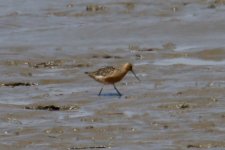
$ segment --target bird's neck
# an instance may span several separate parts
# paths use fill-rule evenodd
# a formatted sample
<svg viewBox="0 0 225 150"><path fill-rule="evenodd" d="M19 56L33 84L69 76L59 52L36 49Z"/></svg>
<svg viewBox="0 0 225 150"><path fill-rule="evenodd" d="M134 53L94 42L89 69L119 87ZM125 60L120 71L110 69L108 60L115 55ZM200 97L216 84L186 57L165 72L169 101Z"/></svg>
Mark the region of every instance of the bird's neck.
<svg viewBox="0 0 225 150"><path fill-rule="evenodd" d="M127 74L128 70L122 68L121 70L121 74L123 78L126 74Z"/></svg>

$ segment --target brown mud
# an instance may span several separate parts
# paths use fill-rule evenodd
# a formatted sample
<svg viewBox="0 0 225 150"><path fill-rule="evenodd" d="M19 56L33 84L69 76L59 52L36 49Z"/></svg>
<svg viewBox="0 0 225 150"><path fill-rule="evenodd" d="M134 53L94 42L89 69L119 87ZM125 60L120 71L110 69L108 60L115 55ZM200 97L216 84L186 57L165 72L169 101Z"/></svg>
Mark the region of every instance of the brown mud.
<svg viewBox="0 0 225 150"><path fill-rule="evenodd" d="M0 33L0 72L0 150L29 150L33 149L44 150L49 149L56 150L69 149L67 150L86 149L139 150L151 149L161 150L202 149L219 150L225 148L225 64L225 17L224 13L225 7L225 0L205 0L177 1L165 0L115 1L109 0L92 3L88 1L55 0L54 2L43 0L19 0L13 2L1 0ZM116 86L123 95L119 97L111 86L104 86L101 96L97 96L101 86L83 73L87 71L92 71L102 66L111 65L118 66L126 62L131 62L134 66L134 70L142 82L138 82L130 73Z"/></svg>

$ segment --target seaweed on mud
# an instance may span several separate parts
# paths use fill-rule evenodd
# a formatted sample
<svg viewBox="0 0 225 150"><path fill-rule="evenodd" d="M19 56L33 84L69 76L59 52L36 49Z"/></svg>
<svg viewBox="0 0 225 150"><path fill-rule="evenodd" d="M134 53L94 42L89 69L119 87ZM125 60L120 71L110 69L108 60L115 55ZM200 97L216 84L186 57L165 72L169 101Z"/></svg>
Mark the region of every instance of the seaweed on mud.
<svg viewBox="0 0 225 150"><path fill-rule="evenodd" d="M77 105L63 106L49 105L38 105L36 106L25 106L25 109L41 110L56 111L62 111L71 110L75 110L79 109L79 106Z"/></svg>
<svg viewBox="0 0 225 150"><path fill-rule="evenodd" d="M90 4L86 6L86 11L90 12L94 12L103 11L107 8L105 6L96 4Z"/></svg>
<svg viewBox="0 0 225 150"><path fill-rule="evenodd" d="M33 68L54 68L62 65L64 63L60 60L54 60L52 61L42 62L32 65Z"/></svg>
<svg viewBox="0 0 225 150"><path fill-rule="evenodd" d="M140 48L140 46L135 44L129 44L128 49L132 51L138 51L149 52L161 50L160 48L148 47L150 48L144 47L145 48Z"/></svg>
<svg viewBox="0 0 225 150"><path fill-rule="evenodd" d="M191 105L187 103L182 103L180 104L170 104L160 105L159 108L166 109L178 109L182 110L187 109L191 107Z"/></svg>
<svg viewBox="0 0 225 150"><path fill-rule="evenodd" d="M111 147L105 146L86 146L82 147L73 147L69 148L69 150L73 150L86 149L98 149L109 148Z"/></svg>
<svg viewBox="0 0 225 150"><path fill-rule="evenodd" d="M60 109L60 107L58 106L52 105L42 106L40 105L35 108L39 110L44 110L55 111L59 111Z"/></svg>
<svg viewBox="0 0 225 150"><path fill-rule="evenodd" d="M1 83L1 86L11 87L24 86L32 86L37 85L37 83L23 82L9 82L7 83Z"/></svg>
<svg viewBox="0 0 225 150"><path fill-rule="evenodd" d="M73 66L76 67L80 67L78 68L83 67L90 67L91 65L90 64L80 63Z"/></svg>
<svg viewBox="0 0 225 150"><path fill-rule="evenodd" d="M200 141L197 143L194 142L189 144L185 147L192 149L195 148L195 149L197 148L206 149L217 148L224 149L225 145L224 141Z"/></svg>
<svg viewBox="0 0 225 150"><path fill-rule="evenodd" d="M214 9L219 5L225 5L225 0L213 0L215 1L210 1L208 7L208 8L213 9Z"/></svg>
<svg viewBox="0 0 225 150"><path fill-rule="evenodd" d="M91 65L88 63L84 63L70 64L72 63L68 64L65 64L65 61L61 60L50 60L50 61L35 63L37 64L29 64L30 67L38 69L41 68L53 69L56 68L68 68L83 67L88 67Z"/></svg>
<svg viewBox="0 0 225 150"><path fill-rule="evenodd" d="M187 148L201 148L201 145L198 145L191 144L187 145Z"/></svg>
<svg viewBox="0 0 225 150"><path fill-rule="evenodd" d="M190 107L190 105L185 103L181 104L179 104L175 106L179 109L186 109Z"/></svg>
<svg viewBox="0 0 225 150"><path fill-rule="evenodd" d="M109 59L114 58L115 59L119 59L123 57L119 56L113 56L109 55L105 54L107 55L93 55L92 58L98 58Z"/></svg>

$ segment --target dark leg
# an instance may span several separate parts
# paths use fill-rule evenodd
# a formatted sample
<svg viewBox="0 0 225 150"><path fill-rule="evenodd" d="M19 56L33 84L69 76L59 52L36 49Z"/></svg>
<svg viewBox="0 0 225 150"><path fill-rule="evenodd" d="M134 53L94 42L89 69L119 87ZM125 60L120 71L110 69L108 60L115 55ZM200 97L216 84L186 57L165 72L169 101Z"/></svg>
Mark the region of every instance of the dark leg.
<svg viewBox="0 0 225 150"><path fill-rule="evenodd" d="M122 95L116 87L115 84L113 84L114 88L117 92L120 97Z"/></svg>
<svg viewBox="0 0 225 150"><path fill-rule="evenodd" d="M100 96L103 89L103 86L99 92L98 96Z"/></svg>

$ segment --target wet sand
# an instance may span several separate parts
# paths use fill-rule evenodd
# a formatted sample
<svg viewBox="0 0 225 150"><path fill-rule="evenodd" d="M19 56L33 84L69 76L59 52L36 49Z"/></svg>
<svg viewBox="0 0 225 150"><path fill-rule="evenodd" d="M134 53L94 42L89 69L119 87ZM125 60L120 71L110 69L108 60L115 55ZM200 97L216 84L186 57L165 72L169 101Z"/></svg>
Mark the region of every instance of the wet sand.
<svg viewBox="0 0 225 150"><path fill-rule="evenodd" d="M131 150L141 149L168 150L193 149L208 149L217 150L225 148L225 92L225 66L225 33L225 19L224 14L225 4L223 0L206 1L202 0L182 1L171 1L166 0L152 1L142 0L137 2L133 1L101 1L94 3L88 0L84 1L56 0L52 2L42 1L19 0L15 2L7 1L1 1L0 34L0 75L0 150L28 150L33 149L44 150L48 149L57 150L96 149ZM102 92L103 96L96 96L102 86L84 74L85 71L91 71L106 65L122 65L125 61L134 64L134 69L141 81L137 81L130 73L116 86L124 96L118 97L112 86L105 86Z"/></svg>

